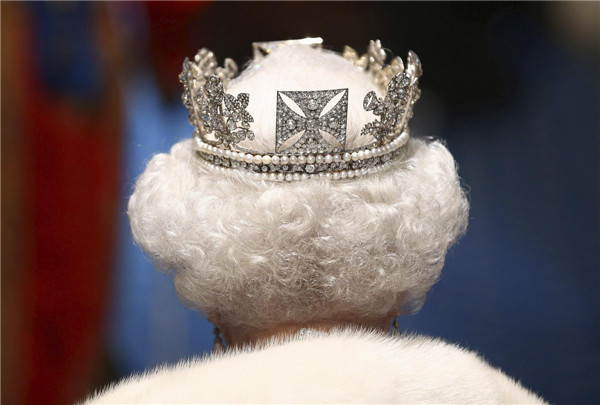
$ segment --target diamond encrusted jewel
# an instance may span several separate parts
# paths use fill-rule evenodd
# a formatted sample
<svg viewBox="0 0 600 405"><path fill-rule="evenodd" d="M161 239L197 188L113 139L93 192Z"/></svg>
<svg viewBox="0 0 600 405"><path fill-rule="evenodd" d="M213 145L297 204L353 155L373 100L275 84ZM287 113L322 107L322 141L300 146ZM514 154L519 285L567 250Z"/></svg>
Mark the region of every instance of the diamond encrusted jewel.
<svg viewBox="0 0 600 405"><path fill-rule="evenodd" d="M416 84L412 84L408 75L404 73L400 73L393 77L388 86L388 90L384 99L377 97L374 91L369 92L365 97L363 103L363 108L367 111L371 111L380 118L366 124L361 131L361 135L370 135L379 141L383 141L387 138L393 138L395 135L394 130L399 124L403 127L406 122L412 115L412 107L420 96L420 91L416 86Z"/></svg>
<svg viewBox="0 0 600 405"><path fill-rule="evenodd" d="M222 171L234 169L249 173L262 179L294 181L317 177L347 179L384 170L393 162L402 158L409 138L408 120L412 117L412 109L420 94L418 80L422 74L421 62L413 51L409 51L406 66L400 57L393 58L389 64L385 62L387 55L379 40L370 42L366 54L360 55L350 47L344 48L343 57L370 76L379 88L383 97L372 91L364 95L363 108L374 115L374 120L363 124L360 135L372 139L363 146L348 148L347 141L348 104L350 90L346 88L338 89L276 92L276 127L273 151L260 151L251 148L255 135L251 128L255 118L246 110L253 101L249 93L229 94L225 89L230 80L237 74L237 66L233 60L225 59L223 67L219 67L213 53L203 47L191 61L186 58L179 78L184 86L182 101L189 111L189 121L196 129L194 134L199 160L209 168ZM276 49L291 45L300 45L321 48L322 38L307 38L303 40L278 41L253 44L256 62Z"/></svg>
<svg viewBox="0 0 600 405"><path fill-rule="evenodd" d="M275 151L295 154L338 153L343 151L345 147L348 100L348 89L339 89L335 90L311 91L277 91L276 128L276 146Z"/></svg>

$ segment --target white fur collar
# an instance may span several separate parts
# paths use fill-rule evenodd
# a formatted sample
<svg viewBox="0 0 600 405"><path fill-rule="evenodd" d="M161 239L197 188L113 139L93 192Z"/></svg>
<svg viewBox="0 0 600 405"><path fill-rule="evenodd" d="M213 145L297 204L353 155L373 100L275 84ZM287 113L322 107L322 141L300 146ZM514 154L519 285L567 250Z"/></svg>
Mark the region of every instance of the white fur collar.
<svg viewBox="0 0 600 405"><path fill-rule="evenodd" d="M106 389L85 403L91 404L122 403L368 403L543 403L543 401L497 369L493 368L473 353L439 340L416 336L394 338L371 332L347 330L321 335L310 335L282 343L273 342L260 348L247 348L230 352L225 355L191 359L172 366L162 366L141 375L134 375Z"/></svg>

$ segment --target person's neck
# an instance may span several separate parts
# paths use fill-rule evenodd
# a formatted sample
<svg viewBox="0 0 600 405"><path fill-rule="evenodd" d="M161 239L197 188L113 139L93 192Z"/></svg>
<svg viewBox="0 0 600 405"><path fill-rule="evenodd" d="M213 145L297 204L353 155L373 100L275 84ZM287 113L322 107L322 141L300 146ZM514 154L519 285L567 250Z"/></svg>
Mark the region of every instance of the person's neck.
<svg viewBox="0 0 600 405"><path fill-rule="evenodd" d="M344 329L352 327L388 331L392 317L375 320L353 321L336 320L334 321L318 321L300 324L290 323L286 323L267 328L256 328L245 326L232 326L222 325L221 329L224 338L228 346L238 346L253 345L270 341L271 340L284 340L294 336L304 329L319 332L328 332L335 329Z"/></svg>

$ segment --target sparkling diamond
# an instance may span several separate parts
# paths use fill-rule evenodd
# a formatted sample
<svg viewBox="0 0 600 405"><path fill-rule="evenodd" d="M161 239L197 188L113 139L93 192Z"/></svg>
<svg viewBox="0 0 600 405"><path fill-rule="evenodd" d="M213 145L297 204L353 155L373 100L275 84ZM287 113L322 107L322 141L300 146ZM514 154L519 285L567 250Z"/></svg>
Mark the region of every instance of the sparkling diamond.
<svg viewBox="0 0 600 405"><path fill-rule="evenodd" d="M375 92L371 90L365 97L363 103L363 107L366 111L370 111L372 110L376 107L377 103L377 97Z"/></svg>
<svg viewBox="0 0 600 405"><path fill-rule="evenodd" d="M295 120L291 119L289 119L286 123L286 127L290 130L294 129L296 127L296 123Z"/></svg>

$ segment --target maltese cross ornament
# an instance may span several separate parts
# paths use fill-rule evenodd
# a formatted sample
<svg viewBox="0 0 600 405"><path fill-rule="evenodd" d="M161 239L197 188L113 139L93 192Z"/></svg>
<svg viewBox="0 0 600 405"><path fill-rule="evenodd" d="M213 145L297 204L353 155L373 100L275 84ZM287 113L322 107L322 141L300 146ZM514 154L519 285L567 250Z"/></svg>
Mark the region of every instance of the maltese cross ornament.
<svg viewBox="0 0 600 405"><path fill-rule="evenodd" d="M276 152L284 152L294 154L337 153L343 151L345 147L348 99L348 89L337 89L333 90L303 91L277 91L276 128Z"/></svg>

